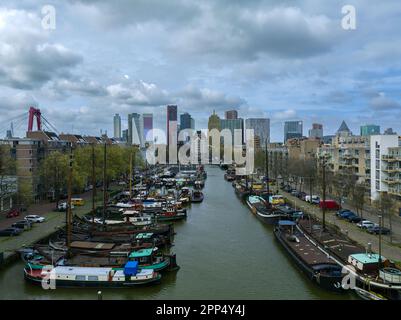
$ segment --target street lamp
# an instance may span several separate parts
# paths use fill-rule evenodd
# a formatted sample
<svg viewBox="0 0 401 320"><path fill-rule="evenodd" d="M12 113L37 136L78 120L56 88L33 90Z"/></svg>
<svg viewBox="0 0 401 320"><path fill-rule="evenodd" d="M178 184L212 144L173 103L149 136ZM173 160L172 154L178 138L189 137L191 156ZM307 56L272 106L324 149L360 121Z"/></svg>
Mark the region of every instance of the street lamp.
<svg viewBox="0 0 401 320"><path fill-rule="evenodd" d="M382 249L381 247L382 245L381 241L382 239L381 234L382 236L382 215L377 216L379 217L379 251L378 266L380 271L382 264L382 257L381 253Z"/></svg>
<svg viewBox="0 0 401 320"><path fill-rule="evenodd" d="M322 208L322 212L323 220L322 226L323 232L326 228L326 225L325 221L326 215L326 169L327 161L330 155L324 154L321 156L322 164L322 199L323 203Z"/></svg>

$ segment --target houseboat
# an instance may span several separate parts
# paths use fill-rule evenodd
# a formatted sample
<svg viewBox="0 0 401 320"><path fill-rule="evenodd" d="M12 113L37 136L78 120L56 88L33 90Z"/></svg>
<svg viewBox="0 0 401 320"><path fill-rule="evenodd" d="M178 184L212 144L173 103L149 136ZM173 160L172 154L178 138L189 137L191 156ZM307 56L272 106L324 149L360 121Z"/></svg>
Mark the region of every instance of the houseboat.
<svg viewBox="0 0 401 320"><path fill-rule="evenodd" d="M330 291L343 292L342 283L343 276L342 273L342 267L331 259L329 257L326 253L321 250L302 233L296 226L296 222L289 220L280 220L274 229L274 234L276 238L291 257L300 269L310 279L321 287Z"/></svg>

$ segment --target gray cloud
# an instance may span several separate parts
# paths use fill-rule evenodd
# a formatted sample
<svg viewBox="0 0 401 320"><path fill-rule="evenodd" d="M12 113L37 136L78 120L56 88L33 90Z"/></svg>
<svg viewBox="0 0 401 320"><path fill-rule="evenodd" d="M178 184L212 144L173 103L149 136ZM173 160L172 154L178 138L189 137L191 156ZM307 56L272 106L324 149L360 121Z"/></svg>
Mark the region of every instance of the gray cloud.
<svg viewBox="0 0 401 320"><path fill-rule="evenodd" d="M70 75L70 69L82 62L82 57L78 54L72 51L60 44L49 43L45 32L41 28L41 23L39 17L33 14L18 10L9 10L0 8L1 25L0 26L0 83L7 86L19 89L31 89L39 87L52 79L59 78L68 78Z"/></svg>
<svg viewBox="0 0 401 320"><path fill-rule="evenodd" d="M372 109L376 111L390 111L388 110L400 111L401 109L401 104L397 101L390 98L386 96L382 92L375 97L371 99L369 104Z"/></svg>
<svg viewBox="0 0 401 320"><path fill-rule="evenodd" d="M51 86L51 90L53 90L55 94L66 95L67 92L79 95L88 96L99 97L104 96L108 94L107 90L100 84L92 80L82 78L80 79L63 79L54 81Z"/></svg>
<svg viewBox="0 0 401 320"><path fill-rule="evenodd" d="M246 101L239 97L232 96L228 96L224 93L216 90L212 90L207 88L198 88L192 85L188 85L184 90L177 92L177 99L180 104L185 108L192 109L202 108L208 110L216 109L217 110L222 110L228 108L239 108L242 106L246 105Z"/></svg>

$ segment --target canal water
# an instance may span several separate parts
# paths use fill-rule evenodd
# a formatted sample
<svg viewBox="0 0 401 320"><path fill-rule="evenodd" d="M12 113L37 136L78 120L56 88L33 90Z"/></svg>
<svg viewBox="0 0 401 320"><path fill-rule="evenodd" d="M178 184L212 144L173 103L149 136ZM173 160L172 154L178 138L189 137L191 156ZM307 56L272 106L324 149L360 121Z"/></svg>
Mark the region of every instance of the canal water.
<svg viewBox="0 0 401 320"><path fill-rule="evenodd" d="M222 170L217 167L209 167L207 170L208 176L204 190L205 200L199 204L193 204L188 211L188 220L176 224L175 246L171 250L177 254L177 261L181 268L177 273L165 273L159 285L126 289L112 289L102 290L104 299L349 299L354 297L349 294L341 295L322 290L311 282L301 273L276 240L272 232L272 227L263 225L236 196L230 183L224 180ZM19 262L0 272L0 299L97 299L97 289L59 289L47 291L23 282L23 263Z"/></svg>

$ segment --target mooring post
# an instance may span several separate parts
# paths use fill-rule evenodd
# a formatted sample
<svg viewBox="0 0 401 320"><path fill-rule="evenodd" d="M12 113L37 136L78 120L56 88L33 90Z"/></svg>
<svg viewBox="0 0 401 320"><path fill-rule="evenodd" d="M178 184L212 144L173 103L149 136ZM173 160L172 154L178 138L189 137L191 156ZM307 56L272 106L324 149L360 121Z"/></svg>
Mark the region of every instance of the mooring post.
<svg viewBox="0 0 401 320"><path fill-rule="evenodd" d="M97 292L98 300L102 300L102 291L99 291Z"/></svg>

